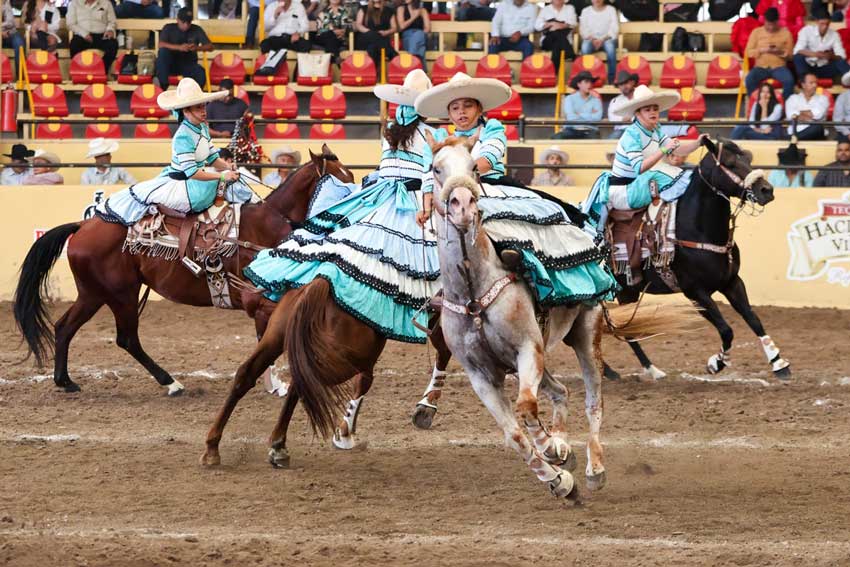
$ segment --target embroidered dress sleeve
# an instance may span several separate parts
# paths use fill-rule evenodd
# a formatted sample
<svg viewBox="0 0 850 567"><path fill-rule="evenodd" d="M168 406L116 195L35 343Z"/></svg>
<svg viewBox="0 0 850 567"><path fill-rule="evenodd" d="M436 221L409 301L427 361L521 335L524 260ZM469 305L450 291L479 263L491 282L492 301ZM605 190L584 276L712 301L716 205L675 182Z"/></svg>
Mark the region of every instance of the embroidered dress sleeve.
<svg viewBox="0 0 850 567"><path fill-rule="evenodd" d="M615 156L615 161L619 164L620 168L630 169L634 177L640 174L641 169L644 158L643 153L643 146L638 125L634 124L626 129L618 144Z"/></svg>
<svg viewBox="0 0 850 567"><path fill-rule="evenodd" d="M207 142L210 149L210 153L207 157L205 161L205 165L209 166L213 164L219 157L219 149L212 144L210 140L209 128L207 124L203 124L202 129L202 134L206 139Z"/></svg>
<svg viewBox="0 0 850 567"><path fill-rule="evenodd" d="M423 142L422 147L422 172L421 189L423 193L433 193L433 185L434 181L432 165L433 155L430 147L427 142ZM430 132L436 138L437 130L425 124L420 123L419 129L424 139L425 132Z"/></svg>
<svg viewBox="0 0 850 567"><path fill-rule="evenodd" d="M196 161L195 154L197 143L193 136L186 130L177 132L173 141L172 148L173 155L171 165L173 169L183 172L187 178L190 178L201 169Z"/></svg>
<svg viewBox="0 0 850 567"><path fill-rule="evenodd" d="M504 125L499 121L495 119L490 119L486 123L479 139L480 144L479 149L479 157L485 157L490 163L491 167L496 168L497 164L501 164L506 151L506 138Z"/></svg>

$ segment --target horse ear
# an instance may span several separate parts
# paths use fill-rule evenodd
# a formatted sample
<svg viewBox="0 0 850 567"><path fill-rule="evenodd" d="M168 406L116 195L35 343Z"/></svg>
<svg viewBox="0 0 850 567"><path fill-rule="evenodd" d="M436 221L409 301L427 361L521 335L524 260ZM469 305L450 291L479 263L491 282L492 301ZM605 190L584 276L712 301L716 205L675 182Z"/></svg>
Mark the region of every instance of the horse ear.
<svg viewBox="0 0 850 567"><path fill-rule="evenodd" d="M433 152L437 144L437 143L431 132L427 129L425 132L425 137L426 141Z"/></svg>
<svg viewBox="0 0 850 567"><path fill-rule="evenodd" d="M714 142L707 136L702 139L702 145L706 147L711 154L716 155L717 153L717 148Z"/></svg>
<svg viewBox="0 0 850 567"><path fill-rule="evenodd" d="M324 155L330 155L333 153L330 149L328 145L325 143L323 143L322 147L322 151Z"/></svg>
<svg viewBox="0 0 850 567"><path fill-rule="evenodd" d="M464 140L464 144L467 150L471 152L475 145L478 141L480 137L482 130L480 126L475 134L469 137Z"/></svg>
<svg viewBox="0 0 850 567"><path fill-rule="evenodd" d="M313 150L308 148L308 151L311 161L316 162L318 162L321 156L318 156L311 151Z"/></svg>

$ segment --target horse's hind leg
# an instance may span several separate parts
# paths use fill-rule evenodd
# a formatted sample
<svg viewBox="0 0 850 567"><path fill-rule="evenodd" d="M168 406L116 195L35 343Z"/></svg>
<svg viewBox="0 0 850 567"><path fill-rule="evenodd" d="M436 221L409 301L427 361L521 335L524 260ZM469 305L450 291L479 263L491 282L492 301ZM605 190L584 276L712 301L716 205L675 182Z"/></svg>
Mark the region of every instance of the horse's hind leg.
<svg viewBox="0 0 850 567"><path fill-rule="evenodd" d="M758 336L767 359L775 376L779 379L786 380L791 378L790 364L780 356L780 351L771 338L766 332L759 318L750 305L744 281L737 275L722 292L732 306L744 319L753 332Z"/></svg>
<svg viewBox="0 0 850 567"><path fill-rule="evenodd" d="M551 400L553 407L552 425L550 431L551 436L561 439L564 444L559 446L566 452L562 455L556 455L554 460L550 459L549 461L566 469L571 472L575 469L577 462L576 456L567 440L567 425L569 392L567 388L550 374L548 370L544 369L540 388ZM548 454L544 453L545 457L549 458Z"/></svg>
<svg viewBox="0 0 850 567"><path fill-rule="evenodd" d="M446 369L451 358L451 353L444 339L442 328L438 319L433 326L430 340L436 350L436 357L435 364L430 381L421 399L417 404L412 419L415 426L420 429L430 429L434 416L437 411L437 403L441 396L442 389L445 384Z"/></svg>
<svg viewBox="0 0 850 567"><path fill-rule="evenodd" d="M638 342L629 340L632 337L626 337L628 344L638 359L644 371L644 374L655 380L659 380L667 377L666 373L654 365Z"/></svg>
<svg viewBox="0 0 850 567"><path fill-rule="evenodd" d="M73 338L82 325L89 321L105 302L80 290L78 297L69 309L54 323L55 341L54 374L54 384L68 392L75 392L81 389L71 378L68 373L68 355L70 343Z"/></svg>
<svg viewBox="0 0 850 567"><path fill-rule="evenodd" d="M175 380L148 355L142 347L138 333L139 320L137 300L138 294L138 285L134 293L126 294L124 298L107 303L115 316L117 333L116 344L126 351L146 369L147 369L160 385L167 387L167 395L172 396L181 394L184 389L183 385Z"/></svg>
<svg viewBox="0 0 850 567"><path fill-rule="evenodd" d="M299 398L296 390L290 389L284 401L278 421L271 435L268 455L270 464L276 468L285 468L289 466L290 456L286 448L286 439L288 427Z"/></svg>
<svg viewBox="0 0 850 567"><path fill-rule="evenodd" d="M370 367L367 371L359 373L354 379L355 386L353 398L348 402L344 415L334 433L332 441L334 446L338 449L347 450L353 449L358 445L355 436L358 415L365 395L367 394L372 384L374 378L373 373L374 369Z"/></svg>

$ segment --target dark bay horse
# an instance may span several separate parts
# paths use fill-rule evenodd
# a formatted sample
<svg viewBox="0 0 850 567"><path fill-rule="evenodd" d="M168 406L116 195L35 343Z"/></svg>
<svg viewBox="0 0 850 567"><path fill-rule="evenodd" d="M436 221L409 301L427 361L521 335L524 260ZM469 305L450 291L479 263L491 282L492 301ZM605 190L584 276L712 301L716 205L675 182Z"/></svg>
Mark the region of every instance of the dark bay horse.
<svg viewBox="0 0 850 567"><path fill-rule="evenodd" d="M745 285L739 274L741 262L739 248L734 242L734 217L748 207L764 206L774 199L773 188L760 171L754 171L751 165L753 155L730 141L721 139L716 143L706 139L704 143L708 151L694 172L688 188L678 202L676 216L676 247L671 269L682 293L700 307L702 315L718 330L722 343L720 351L708 359L707 368L711 374L721 371L729 363L733 332L721 314L712 296L716 292L721 292L757 336L773 372L777 378L786 380L791 378L790 365L783 358L750 305ZM653 268L645 268L643 283L628 287L624 277L618 279L623 288L618 297L619 303L632 303L638 300L642 292L653 294L674 293ZM663 378L666 374L654 366L638 342L629 342L645 371L654 379ZM619 374L605 364L605 376L612 379L619 379ZM733 213L731 199L739 200Z"/></svg>
<svg viewBox="0 0 850 567"><path fill-rule="evenodd" d="M138 334L140 288L145 284L162 296L177 303L198 306L211 306L212 302L206 278L196 278L178 262L141 254L133 255L122 251L128 228L94 217L84 221L65 224L52 229L34 243L23 262L14 300L15 321L38 364L42 365L54 349L54 383L68 392L79 391L79 387L70 377L67 369L69 345L76 332L105 304L110 308L115 318L117 335L116 344L128 352L152 374L159 384L168 388L169 395L179 394L183 388L143 350ZM310 200L318 180L327 173L343 181L352 182L353 176L325 144L321 155L310 154L311 160L299 168L261 203L246 205L242 208L239 239L264 247L274 247L289 234L294 226L305 220ZM72 234L67 253L79 295L67 311L56 322L52 333L45 297L48 274ZM241 270L251 262L256 250L240 246L238 253L225 260L224 270L241 276ZM245 309L238 292L231 297L235 308ZM257 317L258 336L266 322Z"/></svg>

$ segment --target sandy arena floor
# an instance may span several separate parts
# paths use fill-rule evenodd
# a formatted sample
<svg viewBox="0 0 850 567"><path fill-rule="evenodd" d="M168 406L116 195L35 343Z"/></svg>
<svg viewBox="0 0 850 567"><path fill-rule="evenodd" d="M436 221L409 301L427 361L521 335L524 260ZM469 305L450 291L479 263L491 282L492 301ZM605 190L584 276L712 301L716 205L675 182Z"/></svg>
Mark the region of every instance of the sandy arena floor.
<svg viewBox="0 0 850 567"><path fill-rule="evenodd" d="M658 338L645 347L669 378L656 384L638 381L636 362L620 342L606 341L606 357L625 374L621 383L604 383L606 415L603 430L609 484L578 507L555 500L514 453L504 447L501 435L455 364L432 431L418 431L409 416L430 374L425 347L393 344L387 349L357 425L367 449L341 453L312 436L299 409L289 433L292 468L274 471L266 462L266 439L277 417L281 401L255 388L237 409L222 441L222 467L207 470L198 464L206 432L225 395L233 372L254 346L252 323L242 314L154 302L142 318L142 339L149 353L188 387L185 396L172 399L125 353L115 346L112 317L104 310L80 332L72 347L71 372L84 391L70 395L56 390L47 371L16 363L22 356L8 303L0 310L0 566L287 565L836 565L850 565L850 386L847 352L850 311L761 308L759 314L794 370L793 382L784 386L772 378L756 340L739 319L731 316L737 336L732 367L719 377L706 377L704 362L720 345L713 330L678 338ZM571 389L572 433L584 469L583 391L572 354L564 347L548 364Z"/></svg>

